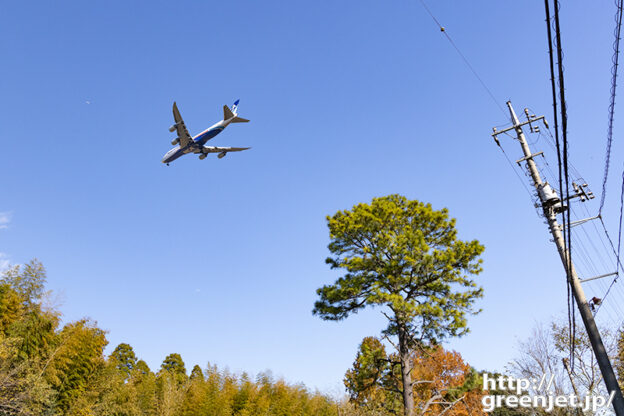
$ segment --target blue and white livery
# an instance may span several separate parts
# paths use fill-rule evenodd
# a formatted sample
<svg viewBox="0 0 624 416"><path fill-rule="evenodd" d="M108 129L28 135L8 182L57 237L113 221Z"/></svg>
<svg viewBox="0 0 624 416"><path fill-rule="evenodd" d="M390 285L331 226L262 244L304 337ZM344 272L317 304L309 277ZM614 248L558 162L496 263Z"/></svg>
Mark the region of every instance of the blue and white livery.
<svg viewBox="0 0 624 416"><path fill-rule="evenodd" d="M206 142L213 138L226 128L231 123L237 123L248 122L249 120L237 116L239 100L236 100L231 110L225 104L223 108L224 114L223 120L215 124L192 138L189 134L175 102L173 105L173 112L175 123L169 129L170 132L177 131L177 137L170 143L177 146L166 153L161 161L168 165L173 161L188 153L192 153L199 154L199 159L205 159L209 153L218 153L218 158L222 158L229 152L241 151L249 149L251 147L223 147L205 146Z"/></svg>

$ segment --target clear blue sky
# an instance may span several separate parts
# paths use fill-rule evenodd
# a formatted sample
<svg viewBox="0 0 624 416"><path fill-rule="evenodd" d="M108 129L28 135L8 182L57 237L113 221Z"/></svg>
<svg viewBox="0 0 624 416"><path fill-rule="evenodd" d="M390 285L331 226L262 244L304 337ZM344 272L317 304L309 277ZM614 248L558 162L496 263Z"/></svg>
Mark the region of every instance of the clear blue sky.
<svg viewBox="0 0 624 416"><path fill-rule="evenodd" d="M376 196L398 193L450 209L463 239L479 238L486 247L484 258L482 314L470 320L471 334L449 344L477 369L501 369L514 354L517 340L527 336L533 324L566 311L565 287L559 261L546 229L526 193L490 137L491 127L505 125L508 121L417 1L225 2L5 2L0 18L2 151L0 214L0 259L19 264L37 256L49 270L49 288L59 296L65 321L89 316L108 332L109 350L126 341L155 370L169 352L180 352L188 367L209 362L238 371L257 372L268 369L290 381L336 392L363 336L378 335L385 323L378 310L367 311L340 323L325 322L311 315L316 289L339 276L325 265L328 237L325 216ZM525 106L552 119L543 2L460 1L430 1L430 7L502 105L511 98L520 113ZM611 2L563 2L561 11L570 125L571 159L599 196L605 144L614 7ZM222 146L252 146L251 150L222 159L187 156L167 167L159 161L170 146L171 103L176 100L192 135L221 119L223 106L240 97L240 113L252 123L231 126L210 144ZM609 226L615 234L623 153L617 111L613 169L605 212ZM509 138L503 141L510 157L519 159L521 149ZM554 155L541 138L533 148Z"/></svg>

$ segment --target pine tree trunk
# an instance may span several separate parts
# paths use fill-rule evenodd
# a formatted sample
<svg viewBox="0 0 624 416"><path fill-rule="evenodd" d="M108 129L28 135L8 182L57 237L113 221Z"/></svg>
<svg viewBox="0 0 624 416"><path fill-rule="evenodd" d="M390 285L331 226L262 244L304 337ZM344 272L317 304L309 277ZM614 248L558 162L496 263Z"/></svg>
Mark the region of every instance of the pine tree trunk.
<svg viewBox="0 0 624 416"><path fill-rule="evenodd" d="M404 416L414 416L414 408L413 385L411 375L412 364L410 357L410 351L407 336L400 328L398 335L399 341L399 355L401 366L403 393Z"/></svg>

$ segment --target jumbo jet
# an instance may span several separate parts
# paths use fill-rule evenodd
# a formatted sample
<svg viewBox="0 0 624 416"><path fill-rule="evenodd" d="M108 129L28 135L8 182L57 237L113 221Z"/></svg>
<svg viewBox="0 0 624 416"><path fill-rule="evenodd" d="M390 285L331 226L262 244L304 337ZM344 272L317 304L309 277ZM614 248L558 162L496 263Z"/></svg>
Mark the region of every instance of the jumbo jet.
<svg viewBox="0 0 624 416"><path fill-rule="evenodd" d="M237 113L239 100L236 100L231 110L226 104L223 108L225 118L192 138L189 134L175 102L173 105L173 112L175 124L168 129L171 132L177 131L177 137L170 143L177 146L167 152L163 157L162 162L168 165L173 161L188 153L192 153L199 154L199 159L205 159L208 154L213 153L218 153L218 158L223 158L229 152L243 151L251 147L223 147L205 146L205 143L220 133L231 123L236 123L249 122L249 120L237 116Z"/></svg>

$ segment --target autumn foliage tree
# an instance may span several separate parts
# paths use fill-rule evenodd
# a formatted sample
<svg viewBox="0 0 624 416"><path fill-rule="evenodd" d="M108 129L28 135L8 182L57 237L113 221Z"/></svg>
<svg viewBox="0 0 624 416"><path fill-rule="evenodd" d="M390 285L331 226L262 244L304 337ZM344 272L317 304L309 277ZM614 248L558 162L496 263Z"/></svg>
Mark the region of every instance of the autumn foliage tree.
<svg viewBox="0 0 624 416"><path fill-rule="evenodd" d="M374 199L370 204L360 203L350 210L340 211L327 218L331 241L328 247L332 255L325 261L334 269L342 269L346 273L333 284L324 286L317 290L319 297L312 312L326 320L341 320L368 306L380 307L388 320L388 325L383 332L384 336L395 345L401 378L400 387L405 416L413 416L414 410L413 353L427 343L434 344L447 337L460 336L468 332L467 315L479 312L473 308L474 301L482 296L482 290L471 277L482 271L479 257L485 248L476 240L463 241L458 238L454 219L450 218L446 209L434 210L430 205L398 195L391 195Z"/></svg>
<svg viewBox="0 0 624 416"><path fill-rule="evenodd" d="M53 312L43 310L39 303L42 296L46 278L45 269L38 261L34 260L25 265L11 267L0 276L0 415L23 415L40 414L52 404L55 393L42 371L53 359L52 351L57 339L55 332L58 326L58 316Z"/></svg>
<svg viewBox="0 0 624 416"><path fill-rule="evenodd" d="M107 357L103 351L107 344L106 333L91 320L85 319L60 325L59 312L42 307L46 276L45 270L39 262L33 261L28 264L11 268L0 276L0 416L264 416L268 415L337 416L338 403L319 393L310 391L301 385L292 385L262 374L255 381L247 375L236 375L209 365L206 369L194 365L189 378L181 356L175 352L167 356L157 373L152 372L145 362L139 359L130 345L122 342Z"/></svg>
<svg viewBox="0 0 624 416"><path fill-rule="evenodd" d="M411 355L411 363L413 383L414 413L421 416L444 414L456 416L481 414L482 408L480 401L482 396L480 376L465 362L459 353L446 350L438 345L425 348L415 349ZM382 342L376 337L367 337L362 342L352 368L347 371L344 382L350 397L350 401L358 407L370 410L385 411L391 414L396 414L402 411L401 401L402 395L400 365L395 353L388 355Z"/></svg>

